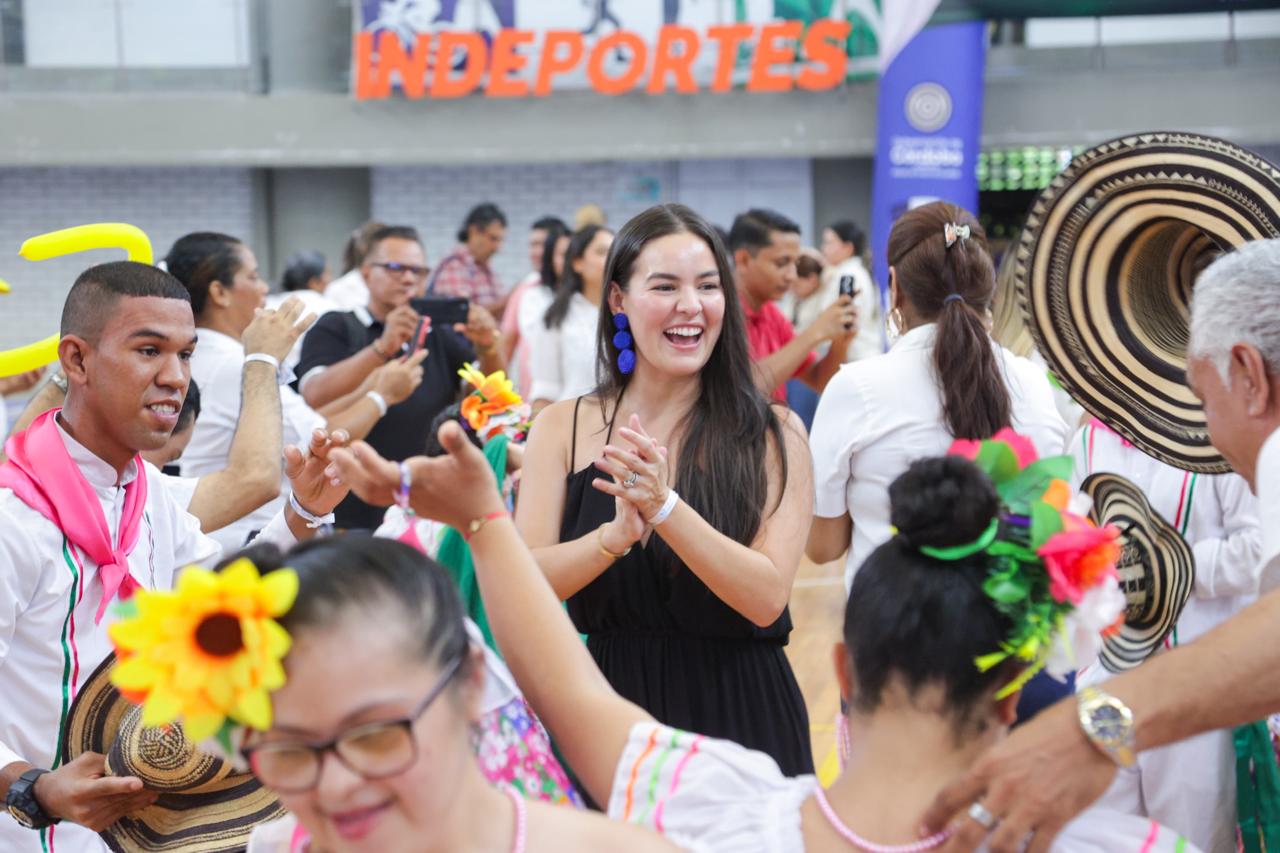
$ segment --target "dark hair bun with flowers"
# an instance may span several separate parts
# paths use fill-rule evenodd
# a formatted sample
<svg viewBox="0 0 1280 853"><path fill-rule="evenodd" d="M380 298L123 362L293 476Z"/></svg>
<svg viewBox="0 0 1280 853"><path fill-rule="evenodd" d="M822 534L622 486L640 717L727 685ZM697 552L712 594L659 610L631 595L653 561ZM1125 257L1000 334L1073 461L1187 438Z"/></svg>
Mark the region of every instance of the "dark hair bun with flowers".
<svg viewBox="0 0 1280 853"><path fill-rule="evenodd" d="M917 460L889 488L891 522L910 546L940 548L956 546L973 541L988 527L1000 509L1000 498L990 478L970 461L957 455Z"/></svg>

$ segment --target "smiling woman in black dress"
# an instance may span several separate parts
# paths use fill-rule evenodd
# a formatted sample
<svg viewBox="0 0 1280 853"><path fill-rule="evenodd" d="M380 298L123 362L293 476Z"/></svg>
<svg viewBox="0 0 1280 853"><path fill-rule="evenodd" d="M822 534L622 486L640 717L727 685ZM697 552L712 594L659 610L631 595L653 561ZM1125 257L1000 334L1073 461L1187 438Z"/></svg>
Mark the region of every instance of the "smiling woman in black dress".
<svg viewBox="0 0 1280 853"><path fill-rule="evenodd" d="M592 395L556 404L537 417L529 438L517 519L521 531L612 687L668 725L727 739L771 754L788 775L812 772L807 711L783 649L792 628L787 606L812 514L812 474L805 433L792 413L771 406L754 384L743 319L726 253L712 226L681 205L660 205L638 215L618 232L608 259L598 336L600 386Z"/></svg>

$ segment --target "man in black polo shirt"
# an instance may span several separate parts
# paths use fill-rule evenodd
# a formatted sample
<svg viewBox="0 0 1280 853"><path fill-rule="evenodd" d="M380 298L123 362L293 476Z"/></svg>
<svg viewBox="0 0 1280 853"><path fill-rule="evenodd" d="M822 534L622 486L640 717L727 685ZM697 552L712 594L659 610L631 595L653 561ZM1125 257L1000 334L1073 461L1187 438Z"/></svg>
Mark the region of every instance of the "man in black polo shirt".
<svg viewBox="0 0 1280 853"><path fill-rule="evenodd" d="M361 271L369 290L369 306L350 312L331 312L320 318L306 335L297 372L301 378L299 390L310 406L318 410L357 391L374 370L391 359L405 355L415 342L411 341L419 327L420 315L411 303L427 276L425 252L415 228L391 225L374 233ZM460 384L457 370L478 357L480 369L488 373L505 367L498 343L498 330L492 316L480 306L470 305L466 324L445 328L432 325L423 345L430 352L423 363L424 380L407 400L391 407L365 440L384 457L399 461L423 453L428 427L438 413L456 401ZM368 505L351 495L336 509L337 526L352 529L374 529L380 524L384 510Z"/></svg>

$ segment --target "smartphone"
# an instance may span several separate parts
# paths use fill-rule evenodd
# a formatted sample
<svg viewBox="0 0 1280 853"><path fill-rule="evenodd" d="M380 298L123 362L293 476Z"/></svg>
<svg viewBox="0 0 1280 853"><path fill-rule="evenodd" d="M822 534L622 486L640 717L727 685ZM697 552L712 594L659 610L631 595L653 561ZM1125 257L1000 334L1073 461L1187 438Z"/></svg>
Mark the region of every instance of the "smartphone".
<svg viewBox="0 0 1280 853"><path fill-rule="evenodd" d="M423 314L420 318L419 322L411 339L406 345L406 355L411 355L419 350L424 348L425 344L426 338L430 330L432 321L429 315Z"/></svg>
<svg viewBox="0 0 1280 853"><path fill-rule="evenodd" d="M425 318L429 318L432 325L438 327L450 328L459 323L466 323L469 311L469 299L462 297L425 297L412 300L411 305L416 310Z"/></svg>
<svg viewBox="0 0 1280 853"><path fill-rule="evenodd" d="M844 275L840 277L838 285L840 296L849 296L852 300L858 293L855 283L855 278L851 275ZM853 327L853 323L846 323L845 326L846 331L852 331Z"/></svg>

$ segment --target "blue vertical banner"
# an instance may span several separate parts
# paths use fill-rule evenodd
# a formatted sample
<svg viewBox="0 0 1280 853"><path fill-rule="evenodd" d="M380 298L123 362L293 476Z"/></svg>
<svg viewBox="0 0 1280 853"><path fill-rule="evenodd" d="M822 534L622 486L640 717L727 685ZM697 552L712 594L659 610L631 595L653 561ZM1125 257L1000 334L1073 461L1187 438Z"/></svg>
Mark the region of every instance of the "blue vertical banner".
<svg viewBox="0 0 1280 853"><path fill-rule="evenodd" d="M889 284L887 242L893 223L908 209L940 199L977 213L978 193L976 167L981 132L987 23L977 20L925 28L915 35L888 65L881 78L878 99L877 138L872 197L872 231L873 275L886 295Z"/></svg>

